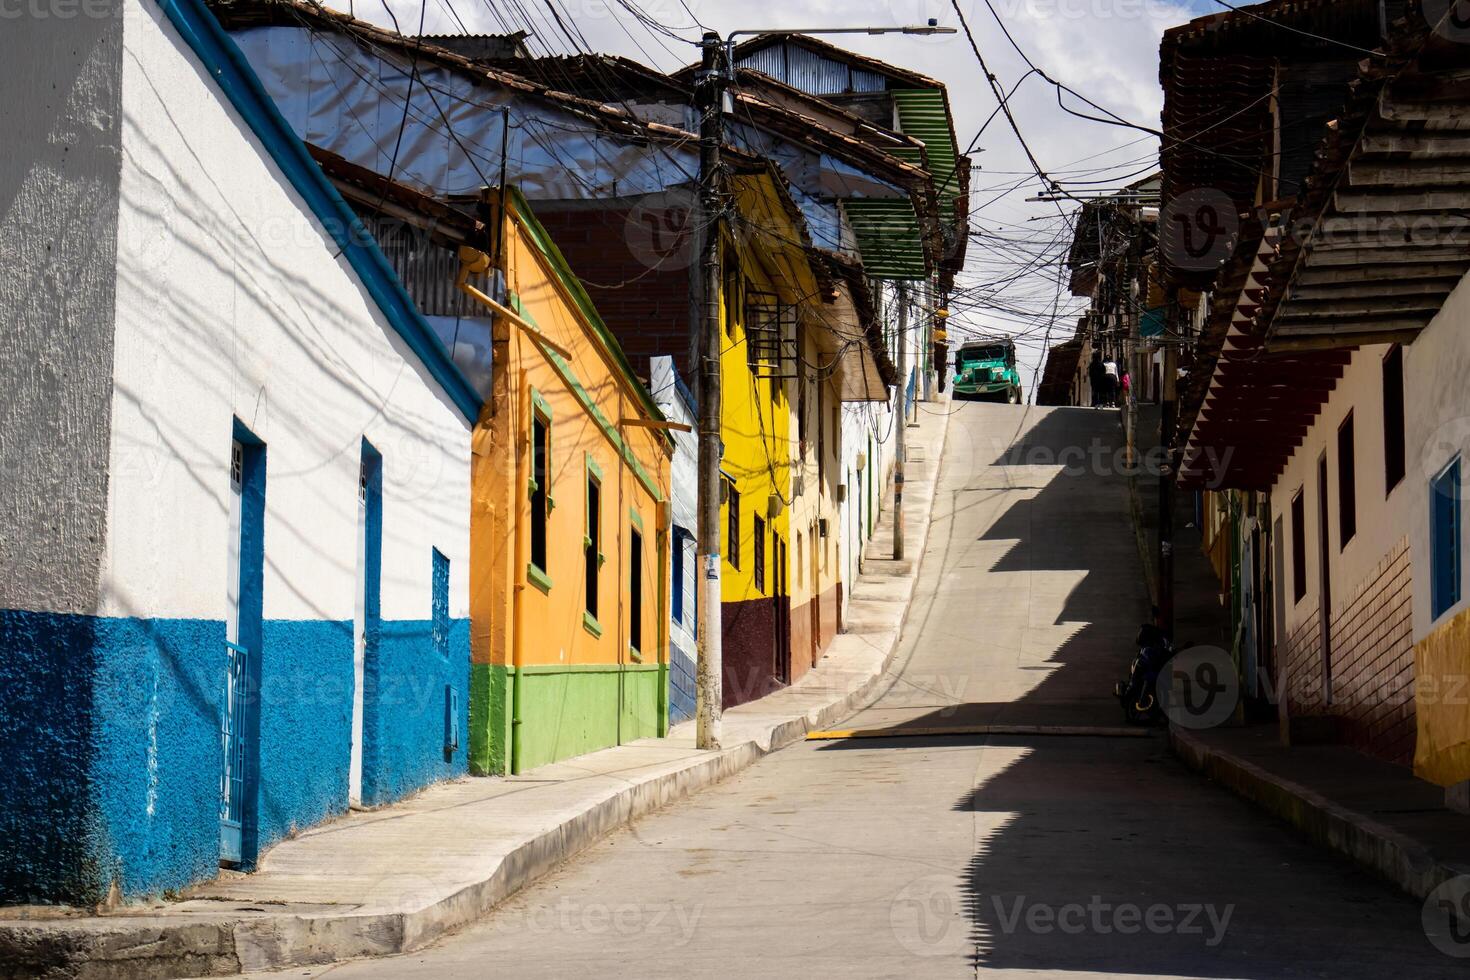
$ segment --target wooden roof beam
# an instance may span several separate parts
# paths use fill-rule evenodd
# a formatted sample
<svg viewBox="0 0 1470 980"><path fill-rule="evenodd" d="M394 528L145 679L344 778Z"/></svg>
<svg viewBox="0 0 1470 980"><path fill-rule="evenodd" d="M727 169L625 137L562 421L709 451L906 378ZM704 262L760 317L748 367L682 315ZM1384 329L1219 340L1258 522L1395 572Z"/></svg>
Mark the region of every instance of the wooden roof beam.
<svg viewBox="0 0 1470 980"><path fill-rule="evenodd" d="M1424 295L1435 295L1442 298L1458 284L1460 276L1401 281L1391 281L1366 283L1360 278L1341 277L1339 281L1312 285L1298 285L1289 292L1286 303L1308 302L1318 300L1335 300L1376 299L1386 297L1408 297Z"/></svg>
<svg viewBox="0 0 1470 980"><path fill-rule="evenodd" d="M1379 265L1416 265L1470 262L1470 245L1454 246L1429 246L1407 245L1401 243L1395 246L1365 244L1313 249L1307 260L1311 267L1353 267Z"/></svg>
<svg viewBox="0 0 1470 980"><path fill-rule="evenodd" d="M1400 343L1411 343L1421 331L1416 329L1357 334L1346 336L1341 335L1295 336L1275 338L1271 341L1271 350L1283 352L1302 352L1328 350L1349 350L1364 346Z"/></svg>
<svg viewBox="0 0 1470 980"><path fill-rule="evenodd" d="M1357 319L1380 316L1397 315L1409 317L1423 314L1430 318L1440 310L1449 291L1421 296L1397 297L1390 296L1374 299L1351 299L1339 297L1315 298L1299 298L1294 294L1278 308L1276 324L1300 320L1342 319Z"/></svg>
<svg viewBox="0 0 1470 980"><path fill-rule="evenodd" d="M1379 211L1368 210L1336 214L1325 218L1312 231L1314 237L1392 233L1401 238L1410 234L1429 232L1457 232L1470 238L1470 216L1460 213L1439 211L1423 212L1398 212L1389 210Z"/></svg>
<svg viewBox="0 0 1470 980"><path fill-rule="evenodd" d="M1423 124L1433 129L1449 131L1470 130L1470 114L1466 113L1464 106L1458 102L1445 103L1402 99L1385 98L1379 105L1379 113L1385 121Z"/></svg>
<svg viewBox="0 0 1470 980"><path fill-rule="evenodd" d="M1335 192L1332 203L1333 209L1342 214L1365 214L1369 213L1388 214L1442 213L1454 214L1463 211L1468 187L1456 188L1418 189L1410 191L1393 188L1378 190L1370 188L1344 188Z"/></svg>
<svg viewBox="0 0 1470 980"><path fill-rule="evenodd" d="M1275 339L1287 336L1331 336L1354 337L1364 334L1418 331L1423 329L1432 317L1399 317L1379 319L1366 319L1333 320L1317 316L1302 317L1280 317L1275 324L1267 345L1273 345Z"/></svg>
<svg viewBox="0 0 1470 980"><path fill-rule="evenodd" d="M1381 229L1359 233L1340 233L1330 236L1317 235L1307 244L1312 255L1349 249L1425 249L1439 247L1460 248L1470 255L1470 224L1457 228L1440 228L1406 229L1386 219Z"/></svg>
<svg viewBox="0 0 1470 980"><path fill-rule="evenodd" d="M1389 131L1366 134L1358 143L1358 153L1362 155L1387 155L1414 160L1436 159L1448 157L1470 157L1470 135L1461 135L1459 130L1451 130L1438 135L1432 131L1413 133Z"/></svg>
<svg viewBox="0 0 1470 980"><path fill-rule="evenodd" d="M1353 268L1340 268L1335 265L1304 268L1295 281L1297 286L1350 284L1360 284L1370 281L1384 280L1395 281L1452 278L1457 282L1470 268L1470 256L1449 261L1426 262L1422 261L1407 262L1388 254L1383 261L1366 263Z"/></svg>

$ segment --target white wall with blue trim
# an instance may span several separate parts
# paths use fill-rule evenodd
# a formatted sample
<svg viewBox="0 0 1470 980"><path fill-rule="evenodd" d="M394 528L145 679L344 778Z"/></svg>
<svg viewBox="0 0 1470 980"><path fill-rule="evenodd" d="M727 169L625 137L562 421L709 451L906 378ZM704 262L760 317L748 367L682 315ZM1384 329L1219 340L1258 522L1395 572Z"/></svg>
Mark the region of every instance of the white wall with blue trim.
<svg viewBox="0 0 1470 980"><path fill-rule="evenodd" d="M220 859L221 746L232 533L231 441L242 435L264 463L258 583L242 589L240 620L259 617L249 652L250 687L243 867L284 836L348 809L357 635L363 587L359 486L364 439L382 456L380 590L364 639L361 801L372 806L464 772L469 649L468 564L470 425L439 365L427 363L381 301L384 289L323 222L331 201L285 163L279 135L186 36L202 6L126 0L121 57L105 61L101 82L66 82L78 116L101 121L104 135L88 152L117 168L115 257L107 240L73 265L101 311L61 347L44 345L45 317L64 330L69 285L43 265L0 292L0 314L24 302L33 306L31 343L4 356L53 359L42 374L69 417L48 422L57 439L99 431L104 465L85 459L69 485L56 485L55 467L21 464L26 494L60 496L66 513L101 500L106 515L93 534L0 516L0 539L24 532L28 550L73 567L44 590L7 589L0 597L0 717L7 718L0 788L0 901L96 902L114 885L127 897L179 888L214 874ZM68 227L33 221L49 204L35 195L0 201L0 233L29 255ZM8 65L44 88L54 45L9 43ZM25 145L51 184L68 191L68 174L38 139ZM435 550L449 563L436 613ZM110 382L90 369L98 351L111 351ZM87 141L86 127L58 127L53 139ZM5 364L5 377L38 374L34 364ZM86 359L87 371L71 370L66 358Z"/></svg>
<svg viewBox="0 0 1470 980"><path fill-rule="evenodd" d="M675 453L671 465L671 508L673 528L669 537L671 552L668 605L670 624L669 702L671 725L692 719L695 712L695 680L698 579L696 565L698 442L697 433L674 431ZM671 356L651 358L649 388L665 419L687 425L695 426L696 404L691 391L680 375Z"/></svg>

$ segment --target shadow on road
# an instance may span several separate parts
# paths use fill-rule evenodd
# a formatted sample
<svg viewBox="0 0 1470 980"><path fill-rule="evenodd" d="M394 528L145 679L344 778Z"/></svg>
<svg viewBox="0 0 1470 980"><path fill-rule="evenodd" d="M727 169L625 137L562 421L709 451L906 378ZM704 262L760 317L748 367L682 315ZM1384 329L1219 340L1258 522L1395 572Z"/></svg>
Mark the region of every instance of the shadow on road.
<svg viewBox="0 0 1470 980"><path fill-rule="evenodd" d="M955 870L954 890L917 899L916 942L950 958L943 902L959 901L968 929L963 951L973 969L1201 977L1464 975L1430 946L1419 926L1419 905L1303 843L1238 800L1183 771L1158 734L1143 738L1036 736L920 736L826 742L826 752L981 747L973 788L952 806L973 816L974 852L967 866ZM1065 409L1045 413L998 453L979 453L965 486L954 487L949 548L928 558L944 561L926 608L913 610L917 641L886 695L847 726L915 730L988 724L1121 726L1124 720L1110 690L1132 656L1131 642L1148 606L1120 461L1116 413ZM945 699L940 679L955 661L956 622L972 624L973 657L960 658L964 696ZM983 594L973 589L973 578L987 576ZM1002 622L1003 639L989 636L992 624Z"/></svg>

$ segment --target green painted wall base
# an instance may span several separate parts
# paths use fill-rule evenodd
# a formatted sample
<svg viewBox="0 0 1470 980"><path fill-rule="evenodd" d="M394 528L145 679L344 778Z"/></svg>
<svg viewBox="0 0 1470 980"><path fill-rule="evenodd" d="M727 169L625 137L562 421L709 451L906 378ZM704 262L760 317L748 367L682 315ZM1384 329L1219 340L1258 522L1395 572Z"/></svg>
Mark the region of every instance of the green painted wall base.
<svg viewBox="0 0 1470 980"><path fill-rule="evenodd" d="M511 720L508 708L511 703L511 677L514 669L501 665L472 664L469 711L469 767L474 775L503 775L510 770Z"/></svg>
<svg viewBox="0 0 1470 980"><path fill-rule="evenodd" d="M470 724L470 766L475 775L495 775L524 772L542 765L640 739L663 736L667 730L666 665L605 665L533 666L520 669L496 665L474 665L471 673ZM519 696L519 711L511 710Z"/></svg>

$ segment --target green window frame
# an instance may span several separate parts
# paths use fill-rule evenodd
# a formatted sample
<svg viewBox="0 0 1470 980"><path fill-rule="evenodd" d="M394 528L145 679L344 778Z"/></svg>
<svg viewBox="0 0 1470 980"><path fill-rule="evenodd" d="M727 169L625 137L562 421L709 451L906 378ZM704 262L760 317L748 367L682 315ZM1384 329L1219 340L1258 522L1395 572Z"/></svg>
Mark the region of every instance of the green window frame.
<svg viewBox="0 0 1470 980"><path fill-rule="evenodd" d="M531 471L527 492L530 508L529 534L530 538L530 557L527 568L527 581L548 594L553 584L549 574L549 552L550 518L555 506L551 491L552 475L552 414L550 405L534 387L531 393L532 408L529 432L531 460Z"/></svg>
<svg viewBox="0 0 1470 980"><path fill-rule="evenodd" d="M583 625L596 636L600 636L603 631L599 620L600 590L600 569L607 559L602 551L603 474L592 454L588 453L585 458L586 475L585 479L586 495L584 514L584 608Z"/></svg>
<svg viewBox="0 0 1470 980"><path fill-rule="evenodd" d="M634 660L641 662L643 645L643 536L640 522L635 520L630 532L629 567L630 582L629 597L629 646Z"/></svg>

